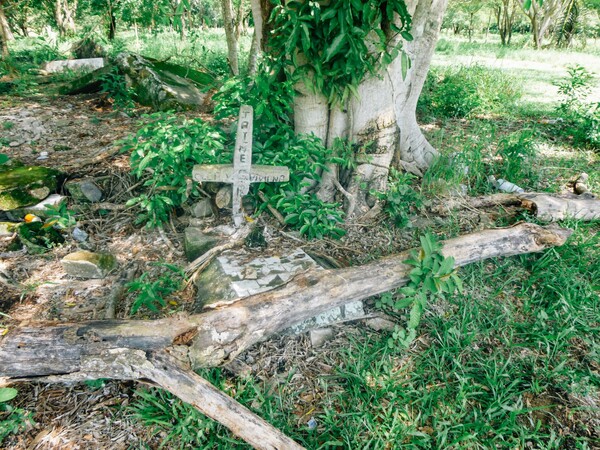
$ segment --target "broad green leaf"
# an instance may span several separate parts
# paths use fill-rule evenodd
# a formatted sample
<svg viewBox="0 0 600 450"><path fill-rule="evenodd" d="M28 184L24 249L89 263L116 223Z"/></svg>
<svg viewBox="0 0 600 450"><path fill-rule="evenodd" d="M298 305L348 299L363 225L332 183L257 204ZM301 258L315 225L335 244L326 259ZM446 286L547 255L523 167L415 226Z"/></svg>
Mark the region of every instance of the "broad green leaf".
<svg viewBox="0 0 600 450"><path fill-rule="evenodd" d="M0 388L0 403L5 402L7 402L11 400L17 396L18 392L16 389L12 388Z"/></svg>
<svg viewBox="0 0 600 450"><path fill-rule="evenodd" d="M407 41L412 41L414 39L412 35L409 32L405 31L401 31L401 36Z"/></svg>
<svg viewBox="0 0 600 450"><path fill-rule="evenodd" d="M345 35L344 34L340 34L333 40L331 44L328 48L325 54L325 57L324 62L328 62L331 58L341 51L342 48L344 44L345 39Z"/></svg>
<svg viewBox="0 0 600 450"><path fill-rule="evenodd" d="M6 154L0 153L0 164L3 164L7 162L10 158Z"/></svg>

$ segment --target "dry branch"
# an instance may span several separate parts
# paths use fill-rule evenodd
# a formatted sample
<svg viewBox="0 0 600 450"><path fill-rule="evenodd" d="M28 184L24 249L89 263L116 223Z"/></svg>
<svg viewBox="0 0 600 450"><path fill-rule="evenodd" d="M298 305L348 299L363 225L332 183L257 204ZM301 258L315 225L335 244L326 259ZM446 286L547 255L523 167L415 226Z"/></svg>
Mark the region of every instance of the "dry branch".
<svg viewBox="0 0 600 450"><path fill-rule="evenodd" d="M530 211L541 220L553 222L568 219L574 219L586 221L600 220L600 200L596 198L572 195L562 196L535 193L527 194L511 194L501 193L480 197L464 197L448 199L432 208L433 212L443 215L448 214L453 210L475 208L489 208L497 206L519 206Z"/></svg>
<svg viewBox="0 0 600 450"><path fill-rule="evenodd" d="M404 264L410 253L405 252L364 266L333 270L311 270L297 276L282 287L246 298L228 306L193 316L180 315L153 321L100 321L62 325L35 324L11 330L0 343L0 376L12 381L37 378L49 382L107 378L133 379L148 378L227 426L234 432L258 448L301 448L290 440L285 444L272 444L263 436L268 435L270 439L288 439L237 404L209 403L205 387L194 387L198 377L184 368L189 360L196 367L210 367L229 362L252 345L282 330L334 307L382 293L406 284L411 267ZM564 244L572 231L523 223L511 228L487 230L445 241L443 249L444 256L454 256L457 267L488 258L538 252L550 247ZM257 444L254 436L241 435L249 426L249 420L263 433ZM233 423L222 417L224 408L234 415ZM250 414L240 429L241 414ZM185 363L177 364L174 354ZM216 416L209 406L220 410Z"/></svg>

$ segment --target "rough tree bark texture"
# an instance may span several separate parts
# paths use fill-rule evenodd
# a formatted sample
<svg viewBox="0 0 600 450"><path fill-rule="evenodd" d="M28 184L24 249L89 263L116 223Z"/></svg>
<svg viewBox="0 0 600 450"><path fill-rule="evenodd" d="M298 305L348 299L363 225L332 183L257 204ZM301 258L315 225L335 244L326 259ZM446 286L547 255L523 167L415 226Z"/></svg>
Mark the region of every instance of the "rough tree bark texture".
<svg viewBox="0 0 600 450"><path fill-rule="evenodd" d="M39 379L46 382L78 381L101 378L130 379L149 379L224 425L258 449L297 449L301 447L245 408L221 393L200 377L191 372L188 366L209 367L229 362L252 345L323 311L390 290L407 284L412 267L404 264L409 251L363 266L323 271L311 270L297 276L282 287L246 298L222 308L192 316L181 315L153 321L100 321L77 324L43 325L30 324L10 331L0 342L0 385L11 381ZM445 241L443 255L455 257L457 267L488 258L542 251L551 246L564 244L571 230L545 228L530 224L521 224L511 228L489 230Z"/></svg>
<svg viewBox="0 0 600 450"><path fill-rule="evenodd" d="M410 253L405 252L361 266L332 270L310 270L297 276L282 287L242 299L234 303L199 315L174 317L152 321L100 321L77 324L64 324L52 326L25 326L10 331L0 342L0 377L16 378L71 374L90 370L90 360L122 348L151 352L169 348L196 367L212 367L227 363L254 344L268 338L272 335L329 309L385 292L406 285L411 267L404 264ZM549 247L563 244L572 231L558 228L546 228L531 224L524 223L508 228L487 230L448 240L443 245L443 255L454 257L458 267L489 258L541 251Z"/></svg>
<svg viewBox="0 0 600 450"><path fill-rule="evenodd" d="M413 42L403 42L405 50L413 63L404 80L402 76L401 57L397 58L380 76L364 80L358 89L359 97L350 99L347 105L332 108L323 96L312 92L304 86L299 86L300 95L296 97L294 110L296 131L302 133L314 133L330 147L336 137L360 143L374 142L368 154L359 156L358 166L347 190L352 197L354 210L348 208L349 215L359 216L367 212L376 201L367 194L371 190L385 190L389 169L393 161L415 171L426 169L437 153L424 136L417 123L416 107L429 67L441 25L443 14L447 5L447 0L408 0L407 4L412 17L412 28ZM333 166L329 172L325 172L318 197L330 202L338 188L336 181L336 170ZM401 38L392 36L391 45L397 44Z"/></svg>
<svg viewBox="0 0 600 450"><path fill-rule="evenodd" d="M234 28L233 6L231 0L220 0L221 7L222 11L228 51L228 61L233 75L239 75L238 52L238 40L235 33Z"/></svg>

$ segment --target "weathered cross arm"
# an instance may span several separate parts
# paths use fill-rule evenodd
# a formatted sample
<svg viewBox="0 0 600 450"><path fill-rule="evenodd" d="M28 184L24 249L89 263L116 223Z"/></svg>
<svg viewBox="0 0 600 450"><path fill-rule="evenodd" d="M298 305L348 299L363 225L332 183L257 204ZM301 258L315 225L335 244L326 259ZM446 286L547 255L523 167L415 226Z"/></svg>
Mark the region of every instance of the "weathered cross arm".
<svg viewBox="0 0 600 450"><path fill-rule="evenodd" d="M334 307L382 293L406 285L410 268L403 263L409 256L409 251L362 266L333 270L311 271L298 275L282 287L243 299L226 307L191 316L182 315L154 321L102 321L62 325L34 324L11 330L0 342L0 378L4 377L6 382L27 379L43 378L45 382L102 378L148 378L212 417L211 413L203 410L204 393L197 392L197 398L184 389L186 384L179 386L169 384L167 374L156 375L159 365L144 372L137 368L147 363L154 366L162 355L169 354L189 362L196 367L210 367L227 363L254 344L261 341L282 330ZM533 224L522 223L514 227L481 231L446 241L443 247L444 256L454 256L457 267L489 258L538 252L550 247L564 244L572 232L566 229L541 227ZM257 448L278 448L261 445L249 440Z"/></svg>
<svg viewBox="0 0 600 450"><path fill-rule="evenodd" d="M226 164L196 165L193 170L193 179L198 182L218 182L232 184L232 213L235 226L239 227L243 224L242 197L247 194L251 183L269 182L284 182L289 180L289 168L282 166L252 165L253 110L251 106L243 105L240 110L233 160L233 164Z"/></svg>

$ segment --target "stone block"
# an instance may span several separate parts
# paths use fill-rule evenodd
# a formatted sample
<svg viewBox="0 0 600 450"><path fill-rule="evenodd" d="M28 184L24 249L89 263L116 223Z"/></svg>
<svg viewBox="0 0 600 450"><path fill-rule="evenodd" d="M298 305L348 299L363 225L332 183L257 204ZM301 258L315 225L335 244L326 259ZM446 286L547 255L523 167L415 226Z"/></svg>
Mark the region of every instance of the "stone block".
<svg viewBox="0 0 600 450"><path fill-rule="evenodd" d="M107 253L95 253L87 251L79 251L70 254L64 257L61 262L66 273L71 276L79 278L105 278L110 272L116 268L117 264L115 256Z"/></svg>
<svg viewBox="0 0 600 450"><path fill-rule="evenodd" d="M186 257L189 261L193 261L217 245L220 241L219 237L213 234L202 232L199 228L193 227L187 227L184 233L184 245Z"/></svg>
<svg viewBox="0 0 600 450"><path fill-rule="evenodd" d="M46 72L51 73L61 72L66 70L81 71L93 71L104 67L104 58L87 58L85 59L63 60L52 61L45 64L44 69Z"/></svg>
<svg viewBox="0 0 600 450"><path fill-rule="evenodd" d="M76 200L82 202L90 202L95 203L100 201L103 197L103 193L93 180L89 179L78 179L74 180L71 180L65 183L65 188L70 195Z"/></svg>
<svg viewBox="0 0 600 450"><path fill-rule="evenodd" d="M192 206L192 215L197 218L203 218L212 217L214 214L211 200L208 198L201 199Z"/></svg>

